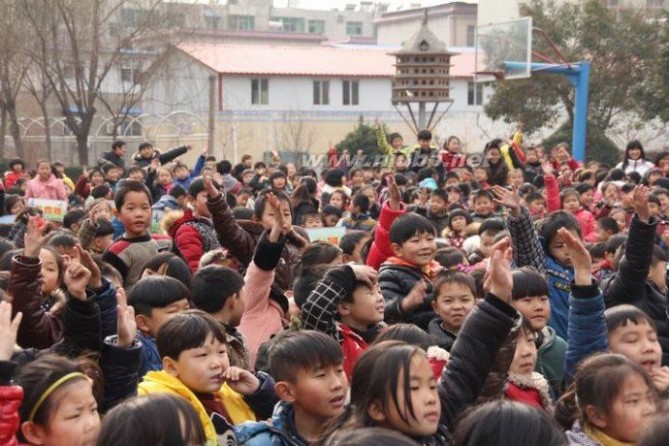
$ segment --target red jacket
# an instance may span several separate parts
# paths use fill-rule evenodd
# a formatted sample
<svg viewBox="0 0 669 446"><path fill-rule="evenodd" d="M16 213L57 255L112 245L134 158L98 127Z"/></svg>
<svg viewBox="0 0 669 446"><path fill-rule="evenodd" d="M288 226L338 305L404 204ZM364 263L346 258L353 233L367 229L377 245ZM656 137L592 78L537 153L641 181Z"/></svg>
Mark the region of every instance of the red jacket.
<svg viewBox="0 0 669 446"><path fill-rule="evenodd" d="M466 154L456 153L446 150L441 153L441 156L445 170L448 172L455 169L462 167L466 165L467 158Z"/></svg>
<svg viewBox="0 0 669 446"><path fill-rule="evenodd" d="M357 334L351 330L351 328L344 324L340 323L338 325L338 330L341 341L341 346L344 356L344 370L348 380L350 381L355 363L361 354L368 348L368 344Z"/></svg>
<svg viewBox="0 0 669 446"><path fill-rule="evenodd" d="M0 386L0 446L15 446L19 445L16 435L21 422L19 414L19 409L23 399L24 394L23 389L19 386Z"/></svg>
<svg viewBox="0 0 669 446"><path fill-rule="evenodd" d="M25 172L17 173L13 171L9 171L5 173L4 180L4 185L7 190L11 190L19 179L30 179L29 175Z"/></svg>
<svg viewBox="0 0 669 446"><path fill-rule="evenodd" d="M204 253L220 248L215 229L212 223L208 219L195 217L191 210L186 210L181 218L176 221L170 230L170 235L173 239L173 242L181 256L188 265L190 270L194 273L198 268L200 260Z"/></svg>
<svg viewBox="0 0 669 446"><path fill-rule="evenodd" d="M377 226L376 228L374 241L370 249L367 260L367 265L373 267L377 271L385 260L394 255L392 251L389 233L394 220L407 212L403 203L400 210L391 209L388 201L382 205Z"/></svg>

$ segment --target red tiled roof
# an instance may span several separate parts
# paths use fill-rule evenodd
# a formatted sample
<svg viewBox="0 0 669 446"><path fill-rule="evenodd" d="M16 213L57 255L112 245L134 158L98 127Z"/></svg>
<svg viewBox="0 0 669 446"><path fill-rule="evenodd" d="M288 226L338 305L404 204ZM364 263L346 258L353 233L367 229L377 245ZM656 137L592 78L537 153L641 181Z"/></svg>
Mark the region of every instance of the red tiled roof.
<svg viewBox="0 0 669 446"><path fill-rule="evenodd" d="M392 77L395 73L395 57L388 54L394 49L385 48L365 49L319 46L280 46L225 44L187 44L177 45L178 49L215 72L222 74L243 75L305 76L352 77ZM451 76L458 78L468 78L472 76L475 58L474 51L457 54L452 59Z"/></svg>

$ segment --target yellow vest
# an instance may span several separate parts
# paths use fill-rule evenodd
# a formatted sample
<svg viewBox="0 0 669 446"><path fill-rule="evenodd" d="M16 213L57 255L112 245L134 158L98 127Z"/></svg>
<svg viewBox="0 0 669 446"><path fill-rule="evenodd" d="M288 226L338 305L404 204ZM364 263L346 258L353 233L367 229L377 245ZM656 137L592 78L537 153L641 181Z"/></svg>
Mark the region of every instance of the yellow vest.
<svg viewBox="0 0 669 446"><path fill-rule="evenodd" d="M153 371L146 374L138 387L138 395L142 396L157 393L168 393L178 395L184 398L192 405L199 417L204 427L207 440L207 445L217 445L217 435L213 423L209 417L204 406L198 399L194 393L189 389L177 378L164 371ZM239 424L246 421L256 421L257 419L255 414L243 399L243 396L232 389L225 383L218 394L218 395L229 417L228 421L232 424Z"/></svg>

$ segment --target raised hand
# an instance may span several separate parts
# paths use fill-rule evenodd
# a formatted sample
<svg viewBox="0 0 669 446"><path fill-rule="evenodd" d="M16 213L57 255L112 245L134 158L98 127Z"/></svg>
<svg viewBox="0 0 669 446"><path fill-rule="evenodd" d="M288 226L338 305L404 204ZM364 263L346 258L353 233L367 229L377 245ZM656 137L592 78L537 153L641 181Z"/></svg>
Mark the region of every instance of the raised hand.
<svg viewBox="0 0 669 446"><path fill-rule="evenodd" d="M414 286L407 296L402 300L401 305L403 311L406 312L410 311L417 307L423 303L426 297L427 285L425 281L421 279Z"/></svg>
<svg viewBox="0 0 669 446"><path fill-rule="evenodd" d="M128 347L133 344L136 336L137 330L134 308L127 304L127 297L123 288L119 288L116 292L117 310L117 344L122 347Z"/></svg>
<svg viewBox="0 0 669 446"><path fill-rule="evenodd" d="M220 194L221 193L216 187L213 183L212 177L208 175L206 175L203 179L205 189L207 192L208 198L213 200L217 198Z"/></svg>
<svg viewBox="0 0 669 446"><path fill-rule="evenodd" d="M650 211L648 203L649 191L646 186L639 185L634 188L633 193L633 198L635 211L638 216L643 223L648 223L650 219Z"/></svg>
<svg viewBox="0 0 669 446"><path fill-rule="evenodd" d="M371 289L376 284L377 280L377 271L373 268L369 266L363 265L353 265L352 268L355 275L357 281L365 282Z"/></svg>
<svg viewBox="0 0 669 446"><path fill-rule="evenodd" d="M88 251L83 249L79 243L75 245L75 248L78 252L80 259L80 263L84 266L91 272L91 276L89 282L89 286L94 289L98 289L102 287L102 277L100 269L93 259L91 255Z"/></svg>
<svg viewBox="0 0 669 446"><path fill-rule="evenodd" d="M27 257L35 258L39 257L41 247L45 245L50 236L51 235L43 235L47 227L46 222L41 216L36 215L34 216L29 216L25 234L24 237L24 255Z"/></svg>
<svg viewBox="0 0 669 446"><path fill-rule="evenodd" d="M554 171L552 163L550 160L544 160L541 164L541 168L545 176L546 175L552 175Z"/></svg>
<svg viewBox="0 0 669 446"><path fill-rule="evenodd" d="M205 143L201 151L201 156L202 156L206 157L208 154L208 149L209 151L208 144L209 143Z"/></svg>
<svg viewBox="0 0 669 446"><path fill-rule="evenodd" d="M13 320L11 319L12 309L12 304L3 300L0 304L0 361L7 361L11 359L14 349L16 341L17 333L19 327L22 319L22 313L18 311Z"/></svg>
<svg viewBox="0 0 669 446"><path fill-rule="evenodd" d="M392 209L399 210L401 205L402 199L401 201L401 196L398 185L396 184L394 174L387 175L387 180L389 196L389 205Z"/></svg>
<svg viewBox="0 0 669 446"><path fill-rule="evenodd" d="M489 262L486 282L486 286L493 295L506 302L510 302L513 286L513 282L510 265L512 258L511 239L507 237L497 242L492 248L492 253Z"/></svg>
<svg viewBox="0 0 669 446"><path fill-rule="evenodd" d="M521 202L520 196L515 185L511 191L506 188L498 185L494 185L492 189L493 193L495 196L494 201L498 204L503 206L509 209L511 213L517 216L519 214Z"/></svg>
<svg viewBox="0 0 669 446"><path fill-rule="evenodd" d="M150 171L156 171L161 165L160 160L157 158L153 158L151 161L149 168Z"/></svg>
<svg viewBox="0 0 669 446"><path fill-rule="evenodd" d="M81 264L76 262L71 262L65 272L63 280L70 294L76 299L85 301L87 299L86 288L89 282L91 275L91 271Z"/></svg>
<svg viewBox="0 0 669 446"><path fill-rule="evenodd" d="M274 223L270 232L269 236L269 240L272 244L278 242L281 233L286 231L285 227L286 223L284 219L280 201L274 194L269 192L266 197L268 203L274 212ZM290 228L288 228L288 232L290 232Z"/></svg>
<svg viewBox="0 0 669 446"><path fill-rule="evenodd" d="M252 373L239 367L231 366L222 375L230 388L243 395L251 395L256 392L260 384L259 379Z"/></svg>
<svg viewBox="0 0 669 446"><path fill-rule="evenodd" d="M592 268L592 259L588 251L585 247L581 239L573 234L565 228L558 229L558 233L562 238L569 251L570 257L575 274L575 284L586 286L592 284L591 274Z"/></svg>

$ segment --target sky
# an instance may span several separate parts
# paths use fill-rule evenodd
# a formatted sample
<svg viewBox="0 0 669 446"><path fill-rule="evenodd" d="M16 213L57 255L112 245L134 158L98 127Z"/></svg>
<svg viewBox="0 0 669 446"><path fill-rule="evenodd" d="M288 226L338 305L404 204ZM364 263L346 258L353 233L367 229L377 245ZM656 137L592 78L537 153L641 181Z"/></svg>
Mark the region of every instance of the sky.
<svg viewBox="0 0 669 446"><path fill-rule="evenodd" d="M274 7L285 7L290 3L290 7L297 7L305 9L318 9L329 10L335 8L343 9L347 3L359 4L359 0L274 0ZM384 3L390 3L390 11L398 10L398 7L403 6L406 10L410 4L418 3L422 6L430 6L447 3L450 1L448 0L380 0ZM464 0L475 4L478 1L468 0ZM374 0L374 4L380 1L378 0Z"/></svg>

